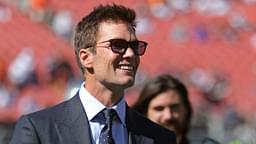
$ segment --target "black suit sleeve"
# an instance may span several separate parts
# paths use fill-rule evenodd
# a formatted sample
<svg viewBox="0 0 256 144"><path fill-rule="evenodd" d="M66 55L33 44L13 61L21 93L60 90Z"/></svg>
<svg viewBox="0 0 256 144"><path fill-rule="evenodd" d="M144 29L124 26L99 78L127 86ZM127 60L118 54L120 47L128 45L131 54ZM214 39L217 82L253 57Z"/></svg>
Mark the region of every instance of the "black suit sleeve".
<svg viewBox="0 0 256 144"><path fill-rule="evenodd" d="M10 144L40 144L38 137L32 122L27 116L22 116L18 121L15 127L15 130L12 137Z"/></svg>

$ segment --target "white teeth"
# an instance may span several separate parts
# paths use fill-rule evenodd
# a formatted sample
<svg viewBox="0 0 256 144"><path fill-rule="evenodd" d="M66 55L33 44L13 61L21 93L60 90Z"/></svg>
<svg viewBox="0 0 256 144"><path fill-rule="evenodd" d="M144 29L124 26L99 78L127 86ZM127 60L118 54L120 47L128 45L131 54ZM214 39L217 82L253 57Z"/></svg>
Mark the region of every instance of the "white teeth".
<svg viewBox="0 0 256 144"><path fill-rule="evenodd" d="M133 70L133 67L131 66L124 65L126 66L123 65L119 67L121 68L119 69L126 70Z"/></svg>

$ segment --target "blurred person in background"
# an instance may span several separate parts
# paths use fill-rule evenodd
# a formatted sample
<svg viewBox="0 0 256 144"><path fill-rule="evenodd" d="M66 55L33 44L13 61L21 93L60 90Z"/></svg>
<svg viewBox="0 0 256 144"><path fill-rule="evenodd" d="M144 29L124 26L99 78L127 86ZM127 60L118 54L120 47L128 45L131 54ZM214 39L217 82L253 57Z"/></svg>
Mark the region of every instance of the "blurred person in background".
<svg viewBox="0 0 256 144"><path fill-rule="evenodd" d="M22 116L17 123L15 129L11 142L11 144L48 144L52 143L57 144L115 144L175 144L176 140L175 133L152 122L136 112L127 105L124 98L124 90L134 85L136 72L140 62L140 58L144 53L147 46L146 42L138 40L135 30L136 26L135 22L136 18L136 14L134 10L120 5L112 4L114 5L100 5L96 8L79 22L76 29L74 42L77 61L83 74L84 81L79 90L74 97L62 103L48 109Z"/></svg>
<svg viewBox="0 0 256 144"><path fill-rule="evenodd" d="M189 140L188 136L191 125L191 123L193 112L192 106L190 101L188 91L184 84L179 80L171 75L167 74L162 74L151 80L147 82L142 90L138 99L134 105L133 108L141 113L147 117L154 122L167 128L175 132L177 139L177 144L191 144L195 141ZM198 141L203 144L220 144L212 138L206 137ZM197 144L198 140L194 142Z"/></svg>
<svg viewBox="0 0 256 144"><path fill-rule="evenodd" d="M75 79L75 74L71 65L67 60L63 59L54 59L49 63L48 67L50 67L49 72L49 78L46 84L46 89L53 95L55 95L54 99L53 97L52 99L55 105L56 104L71 97L74 96L70 94L70 92L73 88L78 87L73 83L76 83L74 79ZM79 83L80 85L80 80Z"/></svg>
<svg viewBox="0 0 256 144"><path fill-rule="evenodd" d="M179 80L175 78L170 75L165 74L157 77L151 80L146 84L142 90L138 99L134 106L136 110L143 114L151 120L175 132L177 137L177 144L188 144L189 142L187 136L188 130L189 132L190 123L192 116L192 109L191 104L188 97L188 92L185 86Z"/></svg>

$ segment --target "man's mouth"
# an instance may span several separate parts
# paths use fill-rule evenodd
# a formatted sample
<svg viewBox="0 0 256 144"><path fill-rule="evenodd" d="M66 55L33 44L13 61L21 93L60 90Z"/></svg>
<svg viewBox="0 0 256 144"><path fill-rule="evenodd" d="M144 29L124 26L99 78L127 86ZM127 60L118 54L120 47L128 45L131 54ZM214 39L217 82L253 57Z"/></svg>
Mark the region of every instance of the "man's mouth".
<svg viewBox="0 0 256 144"><path fill-rule="evenodd" d="M120 64L122 65L118 65L118 68L122 70L130 71L134 71L135 67L134 69L134 66L125 64Z"/></svg>

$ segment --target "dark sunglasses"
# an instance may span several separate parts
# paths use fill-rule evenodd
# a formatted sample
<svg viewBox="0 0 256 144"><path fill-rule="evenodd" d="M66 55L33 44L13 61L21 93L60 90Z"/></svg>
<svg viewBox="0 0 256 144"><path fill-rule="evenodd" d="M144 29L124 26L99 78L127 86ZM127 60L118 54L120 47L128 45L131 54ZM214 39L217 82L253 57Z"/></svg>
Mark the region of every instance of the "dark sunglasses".
<svg viewBox="0 0 256 144"><path fill-rule="evenodd" d="M147 45L147 43L143 41L133 40L135 41L127 41L123 39L112 39L105 41L97 43L97 44L101 43L110 42L110 45L111 49L114 53L123 54L125 53L129 46L132 49L135 54L135 55L140 56L142 56L145 52Z"/></svg>

